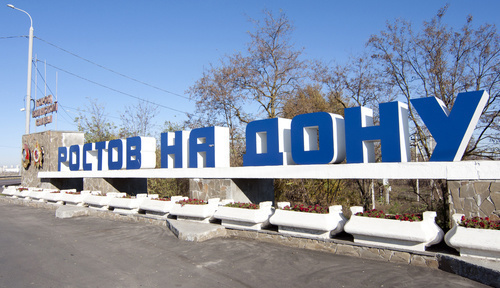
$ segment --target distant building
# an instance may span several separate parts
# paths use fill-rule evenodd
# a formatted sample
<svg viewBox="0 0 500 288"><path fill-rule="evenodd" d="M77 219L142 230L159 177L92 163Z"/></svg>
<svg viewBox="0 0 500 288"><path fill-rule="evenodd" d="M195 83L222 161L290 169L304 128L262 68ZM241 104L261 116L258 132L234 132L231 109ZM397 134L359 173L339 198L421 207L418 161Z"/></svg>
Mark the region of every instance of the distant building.
<svg viewBox="0 0 500 288"><path fill-rule="evenodd" d="M18 165L14 166L14 165L9 166L11 167L6 166L2 166L0 169L0 172L3 173L20 173L20 166Z"/></svg>

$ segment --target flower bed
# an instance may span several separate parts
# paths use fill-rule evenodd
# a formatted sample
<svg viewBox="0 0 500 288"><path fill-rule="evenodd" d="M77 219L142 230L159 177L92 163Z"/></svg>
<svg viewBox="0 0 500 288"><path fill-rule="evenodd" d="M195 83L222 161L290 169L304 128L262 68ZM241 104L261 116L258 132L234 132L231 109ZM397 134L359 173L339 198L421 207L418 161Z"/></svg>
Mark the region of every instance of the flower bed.
<svg viewBox="0 0 500 288"><path fill-rule="evenodd" d="M26 189L21 189L21 190L19 194L20 195L19 198L23 198L27 200L31 200L31 197L30 199L29 195L32 189L36 189L34 188L28 188Z"/></svg>
<svg viewBox="0 0 500 288"><path fill-rule="evenodd" d="M343 229L346 219L342 213L342 205L329 206L328 213L318 213L319 211L323 212L327 209L317 206L301 206L291 207L289 202L278 202L278 208L270 218L270 223L278 226L278 232L285 234L313 238L327 239L334 235L340 233Z"/></svg>
<svg viewBox="0 0 500 288"><path fill-rule="evenodd" d="M126 193L110 192L105 195L107 196L104 196L100 195L100 191L93 191L90 193L92 194L85 197L84 202L89 208L97 210L109 210L109 206L108 205L110 200L116 197L121 197L126 196Z"/></svg>
<svg viewBox="0 0 500 288"><path fill-rule="evenodd" d="M19 193L24 189L28 189L20 186L7 186L7 188L6 186L2 192L2 194L9 196L13 198L17 198L22 195Z"/></svg>
<svg viewBox="0 0 500 288"><path fill-rule="evenodd" d="M91 191L87 190L84 190L80 192L69 190L63 190L60 196L60 200L64 202L66 205L83 206L85 205L85 197L91 195Z"/></svg>
<svg viewBox="0 0 500 288"><path fill-rule="evenodd" d="M408 221L412 222L417 221L422 221L423 217L424 216L420 213L408 213L392 215L390 214L385 214L383 211L374 209L373 210L369 210L365 212L359 212L354 215L359 216L377 218L388 219L404 221Z"/></svg>
<svg viewBox="0 0 500 288"><path fill-rule="evenodd" d="M167 217L174 204L178 201L188 199L188 197L178 196L173 196L170 198L148 198L141 202L139 206L140 210L144 211L147 216L148 214L163 217Z"/></svg>
<svg viewBox="0 0 500 288"><path fill-rule="evenodd" d="M28 200L35 201L45 202L44 196L49 192L41 188L29 188L25 194L23 191L22 195Z"/></svg>
<svg viewBox="0 0 500 288"><path fill-rule="evenodd" d="M270 225L269 220L274 211L271 200L270 201L262 202L258 205L250 203L236 203L232 202L227 204L224 206L219 206L213 217L221 220L221 224L226 227L245 230L259 230Z"/></svg>
<svg viewBox="0 0 500 288"><path fill-rule="evenodd" d="M116 213L129 215L130 214L137 214L139 211L139 207L142 201L147 198L147 193L138 194L134 197L126 195L122 197L112 197L108 204L109 208L116 212Z"/></svg>
<svg viewBox="0 0 500 288"><path fill-rule="evenodd" d="M217 208L221 198L213 198L205 201L198 199L186 199L178 201L174 204L169 214L176 215L178 220L189 220L199 222L207 223L214 219L213 216Z"/></svg>
<svg viewBox="0 0 500 288"><path fill-rule="evenodd" d="M44 199L47 203L51 204L62 205L65 203L61 200L61 191L53 191L49 192L44 195Z"/></svg>
<svg viewBox="0 0 500 288"><path fill-rule="evenodd" d="M13 198L24 198L29 192L29 188L20 186L9 186L5 188L2 193L10 196Z"/></svg>
<svg viewBox="0 0 500 288"><path fill-rule="evenodd" d="M354 242L365 244L392 248L419 251L425 251L425 247L438 243L442 240L444 233L435 222L436 212L430 211L424 212L420 221L417 215L411 214L387 217L382 211L368 211L363 213L363 208L356 206L351 208L352 216L343 229L348 233L354 235Z"/></svg>
<svg viewBox="0 0 500 288"><path fill-rule="evenodd" d="M489 219L476 217L467 219L463 214L454 214L452 217L454 226L445 236L445 243L459 251L460 255L493 260L500 261L500 225L499 221L492 221Z"/></svg>

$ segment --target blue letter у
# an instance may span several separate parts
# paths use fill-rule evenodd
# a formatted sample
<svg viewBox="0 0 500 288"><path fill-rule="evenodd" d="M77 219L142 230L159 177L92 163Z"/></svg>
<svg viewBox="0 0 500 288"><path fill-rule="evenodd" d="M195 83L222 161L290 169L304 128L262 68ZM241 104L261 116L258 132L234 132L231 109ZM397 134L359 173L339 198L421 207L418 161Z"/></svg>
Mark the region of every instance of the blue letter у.
<svg viewBox="0 0 500 288"><path fill-rule="evenodd" d="M439 99L435 97L412 99L411 102L417 111L420 117L436 141L436 145L429 161L460 161L466 148L481 114L488 100L489 96L487 92L483 91L473 91L475 92L460 93L458 94L451 112L449 112L444 103Z"/></svg>

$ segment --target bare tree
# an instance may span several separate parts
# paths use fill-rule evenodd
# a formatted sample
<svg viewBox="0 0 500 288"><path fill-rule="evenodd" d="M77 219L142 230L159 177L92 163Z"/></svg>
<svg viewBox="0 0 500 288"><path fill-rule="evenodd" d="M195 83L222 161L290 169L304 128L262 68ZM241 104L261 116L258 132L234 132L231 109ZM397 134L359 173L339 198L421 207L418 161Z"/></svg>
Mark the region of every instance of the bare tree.
<svg viewBox="0 0 500 288"><path fill-rule="evenodd" d="M79 116L75 120L76 123L78 123L78 131L84 132L85 142L88 143L113 140L116 137L115 126L113 123L108 121L106 112L105 111L105 106L102 104L97 102L97 99L89 99L89 103L84 111L79 111Z"/></svg>
<svg viewBox="0 0 500 288"><path fill-rule="evenodd" d="M365 55L355 57L353 56L349 58L346 64L329 66L322 63L316 63L315 69L314 79L324 86L328 94L329 103L335 103L338 107L338 114L343 115L343 108L348 108L358 106L365 106L374 110L374 122L378 123L378 104L394 100L395 96L390 85L378 76L377 70L371 58ZM353 180L345 180L344 186L359 193L359 200L364 207L368 209L371 197L371 190L372 180L359 179ZM379 145L376 145L376 149L379 150ZM380 159L380 153L376 154Z"/></svg>
<svg viewBox="0 0 500 288"><path fill-rule="evenodd" d="M464 159L498 159L499 155L498 147L500 130L498 125L500 102L499 94L500 86L500 39L495 26L486 24L474 29L471 15L466 19L466 23L458 32L442 23L448 7L443 7L431 21L423 22L423 30L416 32L410 22L400 19L388 24L380 34L371 36L367 45L373 52L372 56L380 66L380 75L387 83L391 83L401 97L406 100L410 108L409 115L416 141L425 159L429 159L433 149L432 138L410 103L410 99L433 96L443 101L448 109L451 110L459 92L486 90L490 96L471 140L463 155ZM448 192L447 181L431 180L433 192L440 199L436 207L428 207L437 210L442 210L438 214L441 223L449 223L447 210Z"/></svg>
<svg viewBox="0 0 500 288"><path fill-rule="evenodd" d="M255 33L249 33L252 40L248 45L247 56L243 56L239 53L229 58L232 66L236 67L238 72L236 82L241 89L246 98L256 102L263 108L268 118L274 118L280 116L282 106L299 84L299 80L304 76L303 73L306 67L306 62L298 60L304 49L295 50L291 37L294 27L287 17L282 11L276 19L270 11L264 11L266 17L263 22L252 20L255 25Z"/></svg>
<svg viewBox="0 0 500 288"><path fill-rule="evenodd" d="M316 63L315 69L314 79L323 85L326 89L330 102L336 102L344 108L363 106L378 110L378 104L391 101L395 99L395 94L391 86L380 77L373 61L368 55L363 55L359 56L351 56L344 65L335 65L330 67L322 63Z"/></svg>
<svg viewBox="0 0 500 288"><path fill-rule="evenodd" d="M211 104L202 104L206 109L201 110L202 114L211 111L232 110L231 115L237 117L241 122L246 123L253 120L248 108L256 105L262 109L268 118L274 118L281 115L283 105L296 89L306 67L305 62L298 59L303 50L295 50L291 40L291 36L294 29L292 24L282 11L277 18L269 11L264 11L265 17L263 21L251 20L255 25L255 31L250 33L251 40L245 54L239 53L224 57L219 67L210 66L205 72L202 78L188 91L193 99Z"/></svg>
<svg viewBox="0 0 500 288"><path fill-rule="evenodd" d="M303 88L297 89L290 99L286 101L283 107L282 112L283 117L291 119L297 115L302 114L318 112L326 112L338 114L343 114L343 106L334 99L326 97L322 91L320 85L307 85Z"/></svg>
<svg viewBox="0 0 500 288"><path fill-rule="evenodd" d="M433 96L442 100L450 111L458 93L467 91L486 90L490 96L471 141L464 154L463 158L479 158L498 159L499 153L497 146L500 132L498 125L500 102L500 39L495 26L486 24L474 29L472 22L472 16L468 17L466 23L459 31L455 31L442 22L448 7L444 7L438 11L437 15L430 21L424 22L422 31L415 32L410 22L399 19L392 23L388 23L386 29L378 35L372 35L367 44L373 50L373 57L381 67L381 77L393 85L410 106L410 119L425 156L428 160L432 152L431 137L420 120L417 113L412 109L410 99Z"/></svg>
<svg viewBox="0 0 500 288"><path fill-rule="evenodd" d="M226 66L222 63L221 67L214 67L211 65L209 70L203 72L203 77L197 81L193 86L189 88L188 92L191 97L196 99L196 114L192 115L188 115L188 121L184 124L191 128L196 128L206 126L228 126L230 133L231 152L230 157L232 166L241 166L241 156L243 152L243 131L239 122L249 122L248 116L244 114L243 104L234 81L235 67Z"/></svg>
<svg viewBox="0 0 500 288"><path fill-rule="evenodd" d="M193 128L198 126L215 125L226 126L230 128L232 164L241 165L241 156L244 151L243 142L243 130L240 124L249 122L253 120L252 110L259 106L268 118L274 118L282 115L283 105L297 88L306 66L304 62L299 60L302 50L294 50L290 38L294 28L284 13L280 13L277 18L270 11L264 11L265 17L263 21L251 20L255 25L255 32L249 33L251 41L245 54L239 53L224 57L220 62L219 66L210 65L204 72L202 77L187 91L192 99L196 100L197 109L195 115L189 115L188 126Z"/></svg>
<svg viewBox="0 0 500 288"><path fill-rule="evenodd" d="M159 111L159 108L149 102L141 100L134 106L126 106L124 112L119 115L122 121L122 125L120 129L120 137L145 136L151 137L155 128L154 119L157 115Z"/></svg>

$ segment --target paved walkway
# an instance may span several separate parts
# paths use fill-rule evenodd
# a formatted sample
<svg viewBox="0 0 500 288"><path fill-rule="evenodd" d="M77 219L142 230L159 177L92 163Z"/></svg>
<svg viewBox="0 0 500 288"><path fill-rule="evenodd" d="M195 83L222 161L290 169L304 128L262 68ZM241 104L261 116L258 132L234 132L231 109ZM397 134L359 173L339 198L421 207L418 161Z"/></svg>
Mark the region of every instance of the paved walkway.
<svg viewBox="0 0 500 288"><path fill-rule="evenodd" d="M83 217L60 219L54 217L54 211L0 203L0 287L214 287L411 287L487 287L473 281L450 273L422 267L368 260L314 251L304 250L255 241L219 238L199 243L178 240L166 227L114 221L92 217Z"/></svg>

